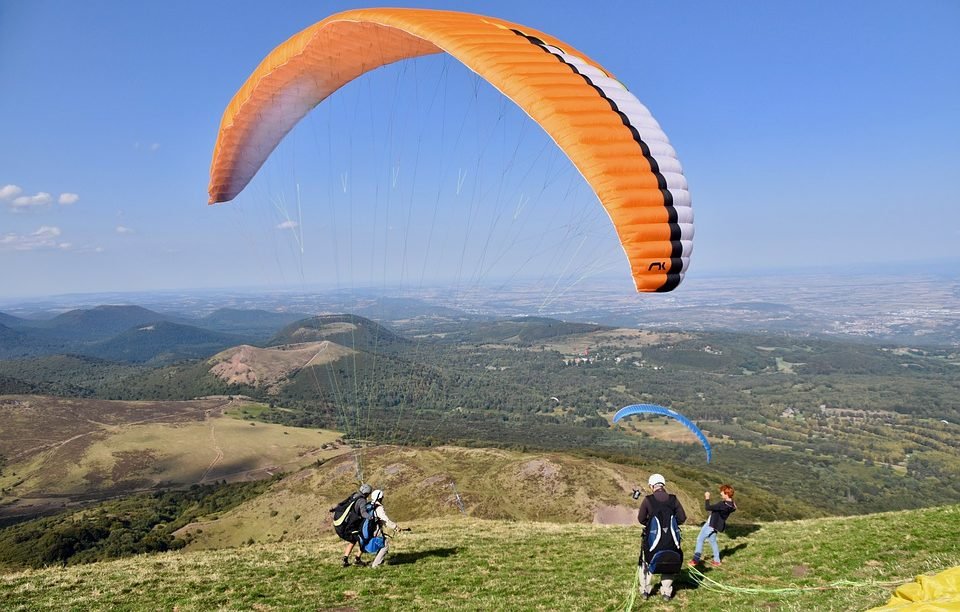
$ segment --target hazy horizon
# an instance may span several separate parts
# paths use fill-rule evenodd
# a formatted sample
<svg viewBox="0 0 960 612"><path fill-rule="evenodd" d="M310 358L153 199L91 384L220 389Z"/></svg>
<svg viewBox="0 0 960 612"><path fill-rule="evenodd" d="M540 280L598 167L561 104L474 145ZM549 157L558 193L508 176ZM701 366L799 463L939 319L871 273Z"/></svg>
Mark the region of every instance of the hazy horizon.
<svg viewBox="0 0 960 612"><path fill-rule="evenodd" d="M581 280L577 285L595 287L599 285L614 290L622 290L626 295L635 294L638 300L656 300L658 296L680 296L701 284L721 280L773 279L795 277L816 277L820 279L859 277L875 277L881 281L890 282L890 277L915 276L922 277L926 275L953 277L960 283L960 259L944 258L923 262L889 262L874 264L851 265L837 268L827 266L758 268L754 270L697 272L695 267L680 288L669 294L640 294L635 292L629 280L613 274ZM297 294L307 292L351 292L393 294L415 294L420 290L456 289L458 283L457 279L429 279L417 284L397 284L381 283L357 284L353 286L317 283L285 283L254 285L161 287L154 289L107 289L78 292L14 295L0 295L0 311L6 305L10 305L55 299L89 301L90 297L179 294L216 295L263 293ZM502 279L491 278L472 286L481 288L526 286L545 283L540 277ZM467 289L461 281L460 288Z"/></svg>

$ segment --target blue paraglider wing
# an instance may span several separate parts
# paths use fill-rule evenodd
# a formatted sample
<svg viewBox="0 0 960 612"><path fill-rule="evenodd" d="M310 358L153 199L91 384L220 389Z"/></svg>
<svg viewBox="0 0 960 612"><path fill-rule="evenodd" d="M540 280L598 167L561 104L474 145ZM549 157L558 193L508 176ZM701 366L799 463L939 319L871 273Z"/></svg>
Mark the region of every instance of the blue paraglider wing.
<svg viewBox="0 0 960 612"><path fill-rule="evenodd" d="M686 417L675 411L661 406L650 404L634 404L621 409L614 415L613 422L615 423L626 417L638 414L656 414L666 416L675 419L684 425L696 435L702 444L706 452L708 464L711 460L712 456L712 449L710 444L703 432L691 421Z"/></svg>

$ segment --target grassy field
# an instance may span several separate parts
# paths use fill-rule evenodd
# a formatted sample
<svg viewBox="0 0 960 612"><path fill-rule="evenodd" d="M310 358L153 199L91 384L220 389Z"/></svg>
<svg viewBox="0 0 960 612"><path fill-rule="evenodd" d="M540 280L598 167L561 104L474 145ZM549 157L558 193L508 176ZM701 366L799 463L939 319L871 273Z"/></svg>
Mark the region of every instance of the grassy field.
<svg viewBox="0 0 960 612"><path fill-rule="evenodd" d="M453 491L459 492L465 513L477 518L517 521L594 522L602 509L619 516L627 508L632 484L646 481L648 470L560 454L528 454L510 451L448 447L417 449L384 446L365 449L363 454L365 479L388 491L390 515L399 522L423 516L425 506L430 508L433 517L462 516ZM219 548L246 543L252 538L258 543L275 542L282 538L308 539L328 531L329 516L325 511L355 487L356 465L352 454L346 454L287 476L264 493L211 521L189 526L182 531L190 534L190 548ZM697 515L697 500L682 488L696 491L695 484L684 487L672 482L683 503Z"/></svg>
<svg viewBox="0 0 960 612"><path fill-rule="evenodd" d="M113 496L165 485L180 485L218 481L242 481L266 478L279 471L292 471L343 452L336 442L341 434L328 430L304 429L232 418L231 414L241 415L248 405L251 411L262 410L261 405L226 398L177 402L134 402L54 398L38 396L0 396L0 406L6 424L0 428L0 455L7 461L0 471L0 516L27 514L43 508L64 506L74 500Z"/></svg>
<svg viewBox="0 0 960 612"><path fill-rule="evenodd" d="M414 448L383 446L363 449L364 479L387 492L390 515L401 522L422 518L427 507L432 517L461 516L461 511L474 518L498 520L619 524L633 524L637 508L630 496L633 488L645 482L656 466L623 465L593 458L556 453L523 453L515 451L453 447ZM180 535L189 537L189 548L219 548L244 544L252 538L258 543L313 538L328 530L326 511L356 486L356 462L351 452L289 474L264 493L213 519L185 527ZM750 485L737 483L737 488L742 499L738 517L744 522L758 518L764 508L777 509L780 518L798 518L816 516L785 505L779 498ZM719 480L701 480L698 475L669 473L670 490L678 495L691 521L705 519L701 496L707 488L715 490Z"/></svg>
<svg viewBox="0 0 960 612"><path fill-rule="evenodd" d="M332 534L315 539L245 546L216 551L166 553L88 565L17 572L0 576L0 608L7 610L173 609L178 611L227 609L282 610L624 610L630 606L635 584L638 527L494 521L455 517L405 523L414 530L394 538L387 566L339 568L342 545ZM894 588L888 583L911 581L916 574L936 572L956 564L960 558L960 505L904 512L766 524L735 524L721 538L725 565L704 571L711 579L742 592L722 592L684 580L672 602L635 600L633 609L764 610L860 610L884 603ZM697 526L686 528L684 551L691 553ZM839 588L813 590L841 580L856 583ZM785 588L796 589L782 593L768 592Z"/></svg>

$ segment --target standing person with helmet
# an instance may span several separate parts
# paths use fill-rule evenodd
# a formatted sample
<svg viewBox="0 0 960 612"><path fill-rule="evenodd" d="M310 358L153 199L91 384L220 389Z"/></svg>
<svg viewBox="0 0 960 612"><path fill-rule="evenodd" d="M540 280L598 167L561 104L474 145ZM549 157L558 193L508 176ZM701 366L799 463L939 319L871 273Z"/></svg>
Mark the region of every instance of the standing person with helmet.
<svg viewBox="0 0 960 612"><path fill-rule="evenodd" d="M387 514L383 506L383 499L384 495L382 490L377 489L372 492L363 513L365 521L361 531L362 550L371 553L378 553L370 567L378 567L383 563L388 550L388 541L383 535L383 529L386 527L396 532L401 530L400 526L392 521Z"/></svg>
<svg viewBox="0 0 960 612"><path fill-rule="evenodd" d="M339 537L347 542L344 551L342 562L342 567L350 567L349 557L355 545L359 543L359 528L364 509L368 502L367 497L374 491L369 484L364 483L360 486L359 490L353 493L345 500L330 510L334 513L334 527ZM358 552L355 561L357 565L361 564L362 547Z"/></svg>
<svg viewBox="0 0 960 612"><path fill-rule="evenodd" d="M641 567L641 594L644 600L648 599L652 592L652 574L660 574L660 592L664 600L673 598L673 582L683 565L679 528L686 520L685 510L676 496L667 492L665 488L665 479L661 474L655 473L650 476L648 483L652 490L652 494L646 496L641 503L638 514L638 520L644 527L639 563Z"/></svg>

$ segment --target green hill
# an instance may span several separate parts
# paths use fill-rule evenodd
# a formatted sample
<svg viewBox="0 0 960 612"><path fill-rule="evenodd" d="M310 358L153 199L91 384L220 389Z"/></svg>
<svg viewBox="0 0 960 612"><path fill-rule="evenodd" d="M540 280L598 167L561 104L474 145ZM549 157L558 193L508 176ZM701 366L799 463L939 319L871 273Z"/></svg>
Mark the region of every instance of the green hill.
<svg viewBox="0 0 960 612"><path fill-rule="evenodd" d="M180 611L221 609L294 610L661 610L861 610L886 602L895 584L954 566L960 556L960 505L866 516L755 524L735 521L721 539L725 565L703 571L726 590L693 582L686 570L672 602L634 600L638 527L484 520L457 516L403 522L414 530L393 538L387 564L383 568L338 567L343 544L327 529L320 535L264 544L251 537L245 545L220 551L170 552L85 565L6 573L0 581L0 606L8 610L63 609L175 609ZM686 527L684 548L688 556L697 528ZM838 588L828 588L839 581L849 581Z"/></svg>
<svg viewBox="0 0 960 612"><path fill-rule="evenodd" d="M274 312L255 309L251 310L243 309L221 308L196 321L196 325L209 329L226 333L241 334L265 340L276 333L281 328L304 318L308 315L300 313Z"/></svg>
<svg viewBox="0 0 960 612"><path fill-rule="evenodd" d="M123 332L133 327L161 321L169 321L173 318L139 306L129 305L102 305L91 309L79 309L68 311L42 323L38 323L37 327L43 329L55 337L77 341L93 341L102 340Z"/></svg>
<svg viewBox="0 0 960 612"><path fill-rule="evenodd" d="M193 326L162 321L133 327L109 339L86 348L84 353L112 361L137 363L152 362L158 364L177 360L202 358L244 341L244 337L206 330Z"/></svg>
<svg viewBox="0 0 960 612"><path fill-rule="evenodd" d="M17 359L60 354L81 354L115 361L144 362L155 360L162 362L178 359L204 357L233 344L244 342L246 338L198 328L171 317L137 306L99 306L94 308L72 310L45 321L27 321L13 328L0 321L0 360ZM147 330L154 332L148 335Z"/></svg>
<svg viewBox="0 0 960 612"><path fill-rule="evenodd" d="M347 314L323 315L301 320L289 325L276 334L266 345L271 346L321 341L329 341L349 348L353 350L378 353L404 349L412 344L410 341L396 334L387 328L363 317Z"/></svg>
<svg viewBox="0 0 960 612"><path fill-rule="evenodd" d="M33 389L30 393L62 396L63 397L89 397L95 395L98 389L105 385L117 383L127 377L139 374L145 369L141 366L110 362L98 358L78 355L53 355L49 356L12 360L0 360L0 376L19 381L28 388ZM6 387L0 383L0 394L13 393L22 393L13 387Z"/></svg>
<svg viewBox="0 0 960 612"><path fill-rule="evenodd" d="M61 351L66 347L68 343L49 337L42 332L28 327L13 327L0 322L0 360L24 358Z"/></svg>

